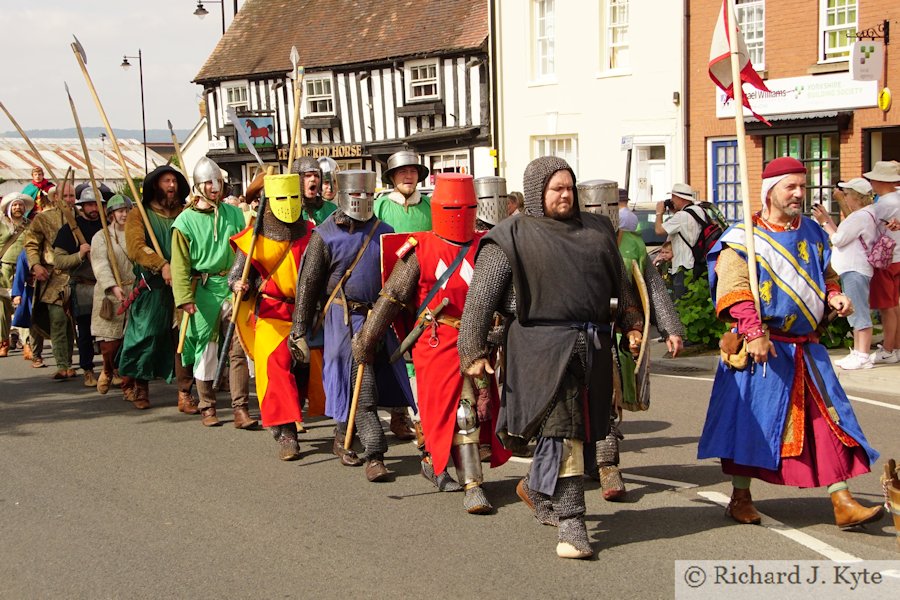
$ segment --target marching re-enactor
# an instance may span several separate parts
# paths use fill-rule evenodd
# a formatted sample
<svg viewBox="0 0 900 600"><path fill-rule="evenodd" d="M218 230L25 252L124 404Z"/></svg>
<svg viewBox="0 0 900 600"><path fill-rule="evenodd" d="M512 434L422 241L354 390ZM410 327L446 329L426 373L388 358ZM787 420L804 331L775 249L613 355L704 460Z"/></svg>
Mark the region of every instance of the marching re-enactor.
<svg viewBox="0 0 900 600"><path fill-rule="evenodd" d="M578 211L574 172L563 159L543 156L528 164L524 177L526 214L500 223L482 239L462 319L459 342L461 365L470 376L479 377L489 370L487 338L496 309L502 310L513 290L515 295L515 319L509 327L507 369L498 432L507 448L522 447L535 437L538 441L526 483L520 481L519 492L541 522L559 525L557 555L568 558L587 558L593 554L584 522L583 443L606 436L612 386L612 365L610 324L617 316L634 352L640 347L642 322L636 299L625 279L613 229L607 218ZM618 298L618 313L611 308L611 299Z"/></svg>

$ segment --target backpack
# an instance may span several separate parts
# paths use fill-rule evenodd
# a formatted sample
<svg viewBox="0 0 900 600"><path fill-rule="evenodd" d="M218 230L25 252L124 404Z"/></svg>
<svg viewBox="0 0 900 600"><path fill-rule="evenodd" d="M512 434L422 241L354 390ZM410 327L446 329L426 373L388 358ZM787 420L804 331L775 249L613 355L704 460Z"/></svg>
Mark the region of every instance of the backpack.
<svg viewBox="0 0 900 600"><path fill-rule="evenodd" d="M896 243L887 233L883 225L879 224L875 216L870 211L866 211L875 223L876 231L876 239L870 249L860 235L859 239L866 254L867 262L875 269L885 269L891 265L892 261L893 253Z"/></svg>
<svg viewBox="0 0 900 600"><path fill-rule="evenodd" d="M727 224L721 212L710 202L704 201L683 209L697 222L700 228L700 233L695 244L689 244L680 231L679 234L682 239L691 249L694 260L694 272L696 276L708 272L708 267L706 261L706 256L727 228ZM701 209L703 216L698 215L696 211L690 209L696 207Z"/></svg>

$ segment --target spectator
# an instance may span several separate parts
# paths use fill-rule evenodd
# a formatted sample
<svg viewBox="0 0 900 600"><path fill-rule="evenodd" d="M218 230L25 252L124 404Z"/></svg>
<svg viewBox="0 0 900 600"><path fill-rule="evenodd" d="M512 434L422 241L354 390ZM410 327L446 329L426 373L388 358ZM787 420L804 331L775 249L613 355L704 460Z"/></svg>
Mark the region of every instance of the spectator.
<svg viewBox="0 0 900 600"><path fill-rule="evenodd" d="M845 294L851 299L854 309L848 320L853 329L853 348L848 356L835 362L837 366L845 370L869 369L875 364L869 354L872 337L872 323L869 305L870 281L874 271L867 259L866 248L871 248L877 237L877 218L871 209L872 197L872 186L864 178L854 178L839 184L833 195L846 216L837 227L828 211L819 203L813 207L813 216L828 234L832 245L831 265L841 278L841 286Z"/></svg>
<svg viewBox="0 0 900 600"><path fill-rule="evenodd" d="M896 243L893 253L892 264L886 269L875 270L871 284L870 299L871 308L880 310L884 334L883 343L873 355L874 362L891 364L900 362L900 299L900 232L893 230L890 234ZM900 163L893 161L878 161L872 171L864 174L879 197L872 210L880 223L885 224L900 217L900 195L896 187L900 182Z"/></svg>
<svg viewBox="0 0 900 600"><path fill-rule="evenodd" d="M676 298L684 294L685 290L685 273L694 269L694 260L692 247L697 244L701 232L699 224L686 210L694 204L697 195L689 185L680 183L674 185L669 199L657 203L656 212L655 230L658 235L667 235L672 245L673 258L670 268L673 285L673 292ZM664 212L672 213L670 217L663 223Z"/></svg>
<svg viewBox="0 0 900 600"><path fill-rule="evenodd" d="M628 192L623 188L618 188L619 223L620 230L634 232L638 229L638 219L636 215L628 206L629 201Z"/></svg>
<svg viewBox="0 0 900 600"><path fill-rule="evenodd" d="M522 193L513 191L508 194L507 205L508 216L520 214L524 211L524 197Z"/></svg>

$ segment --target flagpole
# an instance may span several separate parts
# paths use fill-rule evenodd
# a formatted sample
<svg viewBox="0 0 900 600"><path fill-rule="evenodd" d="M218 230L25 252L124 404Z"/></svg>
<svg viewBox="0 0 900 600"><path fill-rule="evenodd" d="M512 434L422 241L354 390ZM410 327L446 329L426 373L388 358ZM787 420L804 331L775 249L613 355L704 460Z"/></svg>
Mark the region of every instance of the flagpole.
<svg viewBox="0 0 900 600"><path fill-rule="evenodd" d="M740 55L735 10L735 0L726 0L727 12L726 16L732 76L733 104L735 111L735 120L740 178L743 220L745 227L745 240L750 287L757 313L762 316L760 308L758 275L750 200L749 177L747 162L746 140L745 125L743 117L743 94L740 63Z"/></svg>

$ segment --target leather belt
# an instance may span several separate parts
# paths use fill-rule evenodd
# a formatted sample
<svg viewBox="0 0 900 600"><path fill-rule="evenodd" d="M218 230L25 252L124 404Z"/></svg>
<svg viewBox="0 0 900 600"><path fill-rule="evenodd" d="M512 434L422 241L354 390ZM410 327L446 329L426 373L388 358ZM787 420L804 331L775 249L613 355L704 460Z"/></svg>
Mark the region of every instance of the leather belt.
<svg viewBox="0 0 900 600"><path fill-rule="evenodd" d="M260 293L258 297L269 299L287 304L295 304L295 298L285 298L273 296L265 293Z"/></svg>
<svg viewBox="0 0 900 600"><path fill-rule="evenodd" d="M457 317L447 316L439 316L435 319L438 323L452 327L458 330L460 329L460 325L461 319Z"/></svg>
<svg viewBox="0 0 900 600"><path fill-rule="evenodd" d="M366 315L368 311L372 309L373 305L372 303L366 303L357 301L350 299L345 299L337 295L332 302L338 305L343 306L351 313Z"/></svg>

